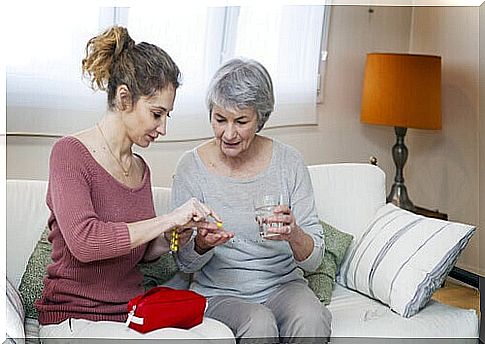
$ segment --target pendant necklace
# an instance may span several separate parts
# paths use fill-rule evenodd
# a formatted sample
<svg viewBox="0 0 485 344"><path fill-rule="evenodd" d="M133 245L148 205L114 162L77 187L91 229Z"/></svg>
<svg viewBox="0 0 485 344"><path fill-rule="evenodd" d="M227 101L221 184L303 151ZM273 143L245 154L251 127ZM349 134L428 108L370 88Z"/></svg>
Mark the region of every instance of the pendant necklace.
<svg viewBox="0 0 485 344"><path fill-rule="evenodd" d="M118 164L123 172L124 176L127 177L129 176L129 172L131 168L131 163L128 169L125 169L122 164L120 159L117 158L111 149L109 144L105 136L98 123L96 123L96 126L102 137L108 149L108 150L114 159Z"/></svg>

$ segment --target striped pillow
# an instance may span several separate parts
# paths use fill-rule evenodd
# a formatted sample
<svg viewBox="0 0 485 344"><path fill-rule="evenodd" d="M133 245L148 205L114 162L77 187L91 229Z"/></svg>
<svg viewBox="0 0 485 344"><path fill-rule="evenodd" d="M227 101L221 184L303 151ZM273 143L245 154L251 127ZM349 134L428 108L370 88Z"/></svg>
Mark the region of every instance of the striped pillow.
<svg viewBox="0 0 485 344"><path fill-rule="evenodd" d="M435 290L440 287L462 251L476 230L475 226L429 218L415 214L397 207L390 203L381 207L373 218L360 239L349 251L345 260L342 264L338 281L345 286L365 294L386 304L393 310L404 317L411 317L426 305Z"/></svg>

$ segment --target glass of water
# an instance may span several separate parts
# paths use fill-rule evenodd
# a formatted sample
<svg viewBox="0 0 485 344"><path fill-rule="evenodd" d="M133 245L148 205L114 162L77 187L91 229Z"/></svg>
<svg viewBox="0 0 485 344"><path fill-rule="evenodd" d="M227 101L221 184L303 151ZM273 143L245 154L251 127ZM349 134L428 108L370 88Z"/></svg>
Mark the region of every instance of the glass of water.
<svg viewBox="0 0 485 344"><path fill-rule="evenodd" d="M254 202L255 219L258 224L259 228L259 232L262 238L266 238L278 235L277 233L272 233L268 232L268 228L280 228L283 224L280 222L268 222L268 217L274 216L274 211L277 206L283 203L282 199L282 195L262 195L256 199L255 204Z"/></svg>

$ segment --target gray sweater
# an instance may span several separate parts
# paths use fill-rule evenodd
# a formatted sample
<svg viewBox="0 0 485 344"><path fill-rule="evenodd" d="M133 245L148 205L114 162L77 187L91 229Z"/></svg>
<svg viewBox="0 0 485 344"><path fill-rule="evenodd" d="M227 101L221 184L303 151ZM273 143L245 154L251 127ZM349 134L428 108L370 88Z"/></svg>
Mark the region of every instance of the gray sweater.
<svg viewBox="0 0 485 344"><path fill-rule="evenodd" d="M198 154L196 148L185 153L181 158L177 166L172 188L172 209L180 206L191 197L195 197L213 208L221 217L224 223L224 228L235 233L235 237L223 245L216 247L201 255L194 251L194 238L177 252L176 259L181 270L187 272L195 272L191 288L197 292L208 297L219 295L236 296L252 302L264 302L272 292L285 283L296 280L304 280L302 269L313 272L319 265L323 257L324 249L323 231L318 221L310 177L300 153L292 147L273 139L272 159L268 168L254 177L247 179L237 179L216 175L208 171ZM300 263L295 260L288 242L264 240L259 235L258 227L254 215L254 205L255 197L262 193L282 194L284 202L290 206L299 226L314 239L314 248L310 256Z"/></svg>

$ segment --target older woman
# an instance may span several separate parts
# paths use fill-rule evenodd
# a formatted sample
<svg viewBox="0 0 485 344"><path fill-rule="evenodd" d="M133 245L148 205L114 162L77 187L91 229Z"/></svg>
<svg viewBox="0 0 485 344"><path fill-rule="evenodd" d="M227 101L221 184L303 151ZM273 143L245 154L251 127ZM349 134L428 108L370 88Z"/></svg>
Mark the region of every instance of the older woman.
<svg viewBox="0 0 485 344"><path fill-rule="evenodd" d="M190 198L169 214L156 216L152 196L150 170L144 159L132 151L132 146L147 147L160 135L165 135L167 122L179 83L179 69L167 53L157 46L144 42L135 44L125 27L113 27L88 41L86 48L86 56L82 63L83 72L90 77L93 88L107 90L108 102L107 111L97 124L83 131L62 138L55 143L51 153L47 204L51 212L48 222L50 229L49 240L52 244L52 263L48 266L42 298L35 303L39 312L40 334L44 341L53 337L64 338L163 338L174 334L163 330L142 334L128 328L124 323L127 318L127 303L134 297L144 292L142 283L143 277L137 266L138 262L154 260L169 251L172 228L178 228L181 246L189 240L193 227L198 227L201 232L217 230L217 225L206 220L209 215L217 216L210 208L195 199ZM227 336L230 330L214 320L206 319L194 332L184 332L179 335L188 338L201 338L200 334L215 326L221 331L208 334L216 336Z"/></svg>
<svg viewBox="0 0 485 344"><path fill-rule="evenodd" d="M178 207L192 197L210 205L221 216L228 231L222 229L216 234L201 229L177 255L177 260L182 271L194 272L192 288L209 298L207 315L226 323L242 341L248 338L267 338L271 341L278 337L288 339L329 337L331 329L331 314L308 287L301 270L313 271L320 264L324 251L324 243L322 229L318 222L310 178L301 155L293 148L276 140L258 134L274 109L274 98L271 78L265 68L254 60L234 59L223 65L216 73L210 85L207 97L210 121L215 137L183 155L178 164L172 188L172 206ZM278 194L282 201L268 221L281 225L269 227L270 236L261 239L255 218L254 207L257 194Z"/></svg>

